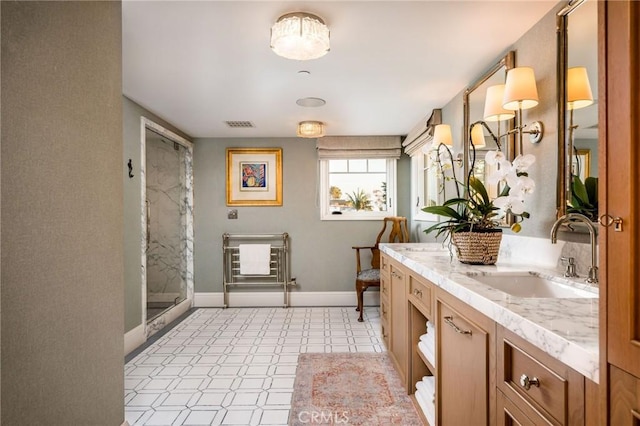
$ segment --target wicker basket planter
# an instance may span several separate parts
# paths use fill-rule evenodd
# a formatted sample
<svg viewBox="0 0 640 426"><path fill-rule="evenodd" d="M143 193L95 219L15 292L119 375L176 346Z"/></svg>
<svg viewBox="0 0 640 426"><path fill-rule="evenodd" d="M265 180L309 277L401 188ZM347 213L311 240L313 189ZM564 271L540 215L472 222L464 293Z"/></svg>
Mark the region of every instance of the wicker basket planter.
<svg viewBox="0 0 640 426"><path fill-rule="evenodd" d="M502 236L502 229L491 229L483 232L457 232L452 234L453 245L455 246L458 259L461 263L471 264L490 265L495 264L497 260Z"/></svg>

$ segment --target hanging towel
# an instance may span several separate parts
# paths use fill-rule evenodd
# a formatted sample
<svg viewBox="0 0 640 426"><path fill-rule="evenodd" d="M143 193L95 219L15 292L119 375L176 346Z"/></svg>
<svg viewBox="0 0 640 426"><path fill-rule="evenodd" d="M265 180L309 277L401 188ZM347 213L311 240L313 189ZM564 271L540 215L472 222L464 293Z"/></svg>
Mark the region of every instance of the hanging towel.
<svg viewBox="0 0 640 426"><path fill-rule="evenodd" d="M239 244L240 264L240 275L270 275L271 244Z"/></svg>

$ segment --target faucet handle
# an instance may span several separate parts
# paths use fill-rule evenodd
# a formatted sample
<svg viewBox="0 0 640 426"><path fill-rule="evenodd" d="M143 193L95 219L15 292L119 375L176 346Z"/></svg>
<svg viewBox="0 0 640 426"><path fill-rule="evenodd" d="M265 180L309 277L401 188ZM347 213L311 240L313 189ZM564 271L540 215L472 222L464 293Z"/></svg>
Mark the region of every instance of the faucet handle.
<svg viewBox="0 0 640 426"><path fill-rule="evenodd" d="M566 277L578 277L578 275L576 272L575 258L573 257L561 257L560 260L564 262L566 262L566 267L564 275Z"/></svg>

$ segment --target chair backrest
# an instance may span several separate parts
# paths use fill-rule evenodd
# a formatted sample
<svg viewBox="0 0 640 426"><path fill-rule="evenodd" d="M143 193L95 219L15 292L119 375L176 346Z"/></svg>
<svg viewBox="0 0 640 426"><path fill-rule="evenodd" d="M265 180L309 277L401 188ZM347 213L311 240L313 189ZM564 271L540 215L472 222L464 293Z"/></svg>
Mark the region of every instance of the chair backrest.
<svg viewBox="0 0 640 426"><path fill-rule="evenodd" d="M401 243L409 242L409 235L407 221L407 217L394 216L392 217L387 217L383 218L383 226L376 239L375 245L372 251L372 268L379 269L379 251L378 247L380 242ZM389 223L391 224L387 242L382 240Z"/></svg>

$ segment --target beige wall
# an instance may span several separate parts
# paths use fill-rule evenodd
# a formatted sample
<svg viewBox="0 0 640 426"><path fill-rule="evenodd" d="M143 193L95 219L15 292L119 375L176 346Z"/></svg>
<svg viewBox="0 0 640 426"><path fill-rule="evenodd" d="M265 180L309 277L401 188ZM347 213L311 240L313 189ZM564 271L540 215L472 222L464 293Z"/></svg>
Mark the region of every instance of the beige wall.
<svg viewBox="0 0 640 426"><path fill-rule="evenodd" d="M121 6L119 2L2 2L2 61L1 228L1 304L2 422L6 425L120 425L123 421L123 248L122 199Z"/></svg>

